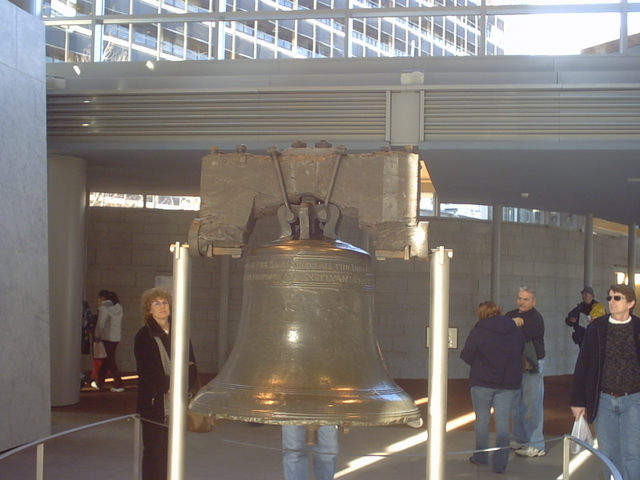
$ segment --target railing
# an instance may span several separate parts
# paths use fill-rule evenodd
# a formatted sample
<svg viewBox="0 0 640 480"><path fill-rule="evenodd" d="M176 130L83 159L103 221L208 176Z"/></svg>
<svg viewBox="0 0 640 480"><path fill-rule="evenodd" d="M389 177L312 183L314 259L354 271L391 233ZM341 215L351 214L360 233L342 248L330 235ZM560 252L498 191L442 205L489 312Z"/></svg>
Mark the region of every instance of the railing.
<svg viewBox="0 0 640 480"><path fill-rule="evenodd" d="M134 421L132 479L137 480L141 479L141 454L142 450L141 433L141 420L138 414L133 414L110 419L71 429L15 448L0 455L0 463L6 459L19 453L27 451L35 447L36 459L35 480L45 480L45 445L56 439L117 422L123 421ZM571 451L571 443L576 442L605 465L610 472L612 480L623 480L622 475L613 463L596 448L570 435L565 435L554 440L563 439L562 475L556 478L564 480L570 480L572 475L571 462L572 458ZM385 456L404 456L399 452L382 455ZM280 450L279 446L272 448L275 452ZM232 444L236 445L237 442L228 440ZM263 446L251 445L260 448L267 448ZM495 451L495 448L491 448L486 451ZM424 441L421 435L419 443ZM550 442L555 439L546 439ZM109 456L106 450L104 455ZM573 458L574 462L576 458L574 454ZM462 453L460 452L448 452L452 453ZM352 456L348 454L344 456ZM463 453L468 454L468 451Z"/></svg>
<svg viewBox="0 0 640 480"><path fill-rule="evenodd" d="M141 435L141 420L138 414L132 414L98 422L64 431L30 443L22 445L0 455L0 462L9 457L32 448L36 447L36 465L35 480L44 480L45 446L48 443L59 438L104 425L125 420L134 422L133 463L132 469L133 475L132 479L137 480L141 478L141 462L140 462L142 450Z"/></svg>
<svg viewBox="0 0 640 480"><path fill-rule="evenodd" d="M570 480L570 464L571 452L570 450L571 442L574 442L586 449L606 465L610 472L612 480L623 480L623 478L616 466L605 456L598 450L591 445L571 435L565 435L563 439L563 469L562 480Z"/></svg>

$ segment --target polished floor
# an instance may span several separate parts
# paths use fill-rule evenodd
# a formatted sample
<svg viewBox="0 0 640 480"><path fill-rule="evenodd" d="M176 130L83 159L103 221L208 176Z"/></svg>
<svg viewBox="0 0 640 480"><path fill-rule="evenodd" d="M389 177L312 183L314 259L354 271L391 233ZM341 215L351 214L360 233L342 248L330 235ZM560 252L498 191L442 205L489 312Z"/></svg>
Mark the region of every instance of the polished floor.
<svg viewBox="0 0 640 480"><path fill-rule="evenodd" d="M573 421L568 404L569 376L545 378L545 434L547 442L547 456L535 458L522 458L512 454L506 474L494 474L489 467L477 467L468 461L474 443L472 409L466 380L450 380L448 391L445 479L562 479L562 435L570 432ZM276 426L253 427L241 422L226 421L216 426L210 434L186 433L185 480L278 480L283 478L280 428ZM426 441L426 426L417 430L405 426L355 427L340 437L340 453L336 478L347 480L415 480L427 478ZM53 440L45 446L44 455L45 461L44 478L48 480L86 479L91 480L133 479L133 442L134 422L130 420L112 421ZM52 432L57 433L82 426L112 419L135 412L136 380L128 380L125 393L98 392L89 388L83 388L79 404L52 409ZM35 448L0 461L0 480L30 480L36 478ZM593 457L582 455L574 458L576 466L570 478L578 480L603 479L600 464ZM426 399L427 385L423 380L397 382L420 403L426 421L427 406Z"/></svg>

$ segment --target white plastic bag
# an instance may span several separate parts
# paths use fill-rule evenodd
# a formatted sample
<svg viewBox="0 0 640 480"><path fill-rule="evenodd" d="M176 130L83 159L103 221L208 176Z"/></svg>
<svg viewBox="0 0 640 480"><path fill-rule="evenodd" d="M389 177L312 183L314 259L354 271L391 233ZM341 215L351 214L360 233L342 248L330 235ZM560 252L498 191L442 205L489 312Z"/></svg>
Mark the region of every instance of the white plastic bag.
<svg viewBox="0 0 640 480"><path fill-rule="evenodd" d="M585 415L580 415L575 421L572 430L571 435L584 442L590 445L593 445L594 441L588 424L584 416ZM574 454L580 453L584 448L579 444L575 442L571 442L571 453Z"/></svg>
<svg viewBox="0 0 640 480"><path fill-rule="evenodd" d="M93 347L93 358L96 359L103 359L107 357L106 350L102 341L95 341Z"/></svg>

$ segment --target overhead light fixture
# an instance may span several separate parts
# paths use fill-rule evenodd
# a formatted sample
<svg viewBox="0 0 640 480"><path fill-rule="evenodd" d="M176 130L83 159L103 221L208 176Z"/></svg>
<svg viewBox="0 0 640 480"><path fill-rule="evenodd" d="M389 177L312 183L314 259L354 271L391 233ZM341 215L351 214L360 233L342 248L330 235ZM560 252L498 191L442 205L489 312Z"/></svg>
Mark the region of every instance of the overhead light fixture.
<svg viewBox="0 0 640 480"><path fill-rule="evenodd" d="M528 192L524 192L520 194L522 198L528 198L530 194Z"/></svg>
<svg viewBox="0 0 640 480"><path fill-rule="evenodd" d="M413 71L410 70L401 72L401 85L420 85L424 83L424 71L420 70Z"/></svg>
<svg viewBox="0 0 640 480"><path fill-rule="evenodd" d="M628 182L640 182L640 177L632 177L627 179Z"/></svg>
<svg viewBox="0 0 640 480"><path fill-rule="evenodd" d="M79 66L78 65L74 65L73 68L74 72L79 76L81 74L81 70Z"/></svg>
<svg viewBox="0 0 640 480"><path fill-rule="evenodd" d="M155 66L155 64L151 61L150 60L145 63L146 67L150 70L154 70Z"/></svg>

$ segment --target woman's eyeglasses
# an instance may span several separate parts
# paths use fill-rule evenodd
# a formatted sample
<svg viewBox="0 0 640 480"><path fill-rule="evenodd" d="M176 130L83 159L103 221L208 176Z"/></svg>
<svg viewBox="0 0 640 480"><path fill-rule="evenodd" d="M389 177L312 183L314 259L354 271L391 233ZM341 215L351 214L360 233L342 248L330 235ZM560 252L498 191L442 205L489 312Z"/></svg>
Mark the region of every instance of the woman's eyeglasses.
<svg viewBox="0 0 640 480"><path fill-rule="evenodd" d="M624 297L620 295L616 295L612 296L606 296L606 300L609 301L613 300L612 299L616 301L621 301Z"/></svg>
<svg viewBox="0 0 640 480"><path fill-rule="evenodd" d="M155 307L166 306L170 305L168 301L153 301L151 305Z"/></svg>

